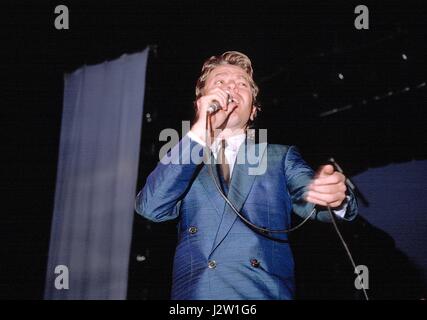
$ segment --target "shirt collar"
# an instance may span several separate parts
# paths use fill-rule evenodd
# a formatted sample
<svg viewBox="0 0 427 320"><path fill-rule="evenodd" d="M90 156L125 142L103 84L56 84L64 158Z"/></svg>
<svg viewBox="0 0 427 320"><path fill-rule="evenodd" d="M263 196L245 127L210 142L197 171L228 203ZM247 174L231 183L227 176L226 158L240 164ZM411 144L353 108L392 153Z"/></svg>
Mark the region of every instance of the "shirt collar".
<svg viewBox="0 0 427 320"><path fill-rule="evenodd" d="M232 136L228 137L226 140L227 144L226 149L237 153L242 143L245 141L246 135L245 133L241 133L243 134L239 134ZM219 150L221 146L221 139L216 139L212 145L211 147L212 151L216 154Z"/></svg>

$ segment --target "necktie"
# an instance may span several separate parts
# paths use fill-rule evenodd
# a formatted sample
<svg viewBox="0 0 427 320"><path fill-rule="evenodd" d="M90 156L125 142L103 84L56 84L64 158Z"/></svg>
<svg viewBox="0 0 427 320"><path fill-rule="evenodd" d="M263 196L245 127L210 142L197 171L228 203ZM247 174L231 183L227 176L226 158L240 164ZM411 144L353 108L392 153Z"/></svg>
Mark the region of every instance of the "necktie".
<svg viewBox="0 0 427 320"><path fill-rule="evenodd" d="M228 184L230 177L230 170L228 162L225 155L225 149L227 144L225 140L222 140L221 143L221 147L219 153L219 162L223 179L224 179L224 182Z"/></svg>

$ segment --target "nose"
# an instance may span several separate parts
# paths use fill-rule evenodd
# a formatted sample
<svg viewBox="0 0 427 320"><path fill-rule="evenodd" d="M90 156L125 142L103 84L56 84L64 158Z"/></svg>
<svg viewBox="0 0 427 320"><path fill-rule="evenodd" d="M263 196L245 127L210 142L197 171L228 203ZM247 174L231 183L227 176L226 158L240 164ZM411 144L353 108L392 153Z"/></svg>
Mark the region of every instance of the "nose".
<svg viewBox="0 0 427 320"><path fill-rule="evenodd" d="M235 80L229 80L227 84L227 89L234 90L236 86L235 82L233 81Z"/></svg>

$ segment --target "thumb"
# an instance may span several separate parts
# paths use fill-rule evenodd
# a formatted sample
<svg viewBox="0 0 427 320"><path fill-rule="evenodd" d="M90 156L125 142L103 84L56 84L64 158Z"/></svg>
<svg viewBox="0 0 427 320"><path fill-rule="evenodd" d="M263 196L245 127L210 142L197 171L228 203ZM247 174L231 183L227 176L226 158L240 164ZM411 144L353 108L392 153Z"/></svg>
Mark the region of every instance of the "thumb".
<svg viewBox="0 0 427 320"><path fill-rule="evenodd" d="M332 165L328 164L329 165L324 165L319 168L318 172L317 177L323 177L331 175L334 173L334 167Z"/></svg>

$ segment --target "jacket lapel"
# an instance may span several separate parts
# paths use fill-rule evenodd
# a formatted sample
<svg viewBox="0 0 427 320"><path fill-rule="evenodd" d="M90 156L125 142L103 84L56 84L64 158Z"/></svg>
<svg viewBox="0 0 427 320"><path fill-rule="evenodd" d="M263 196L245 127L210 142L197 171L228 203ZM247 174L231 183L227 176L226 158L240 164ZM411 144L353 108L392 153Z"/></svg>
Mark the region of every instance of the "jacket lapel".
<svg viewBox="0 0 427 320"><path fill-rule="evenodd" d="M240 212L248 196L257 175L250 175L249 170L251 166L257 166L258 163L249 164L247 160L247 154L254 154L255 150L253 148L258 147L252 142L248 143L243 143L240 148L233 171L229 187L228 198L238 211ZM228 204L225 204L220 225L219 226L211 252L212 254L229 232L237 217L236 213L233 210ZM263 153L259 158L264 158L265 147L262 151ZM215 192L218 193L214 185ZM245 159L243 161L239 159Z"/></svg>
<svg viewBox="0 0 427 320"><path fill-rule="evenodd" d="M216 210L218 216L221 217L223 213L224 209L224 201L221 196L218 192L213 181L211 176L209 172L209 167L211 168L214 177L219 184L219 181L217 168L215 164L205 164L199 173L198 178L202 184L210 201L211 201L213 205Z"/></svg>

